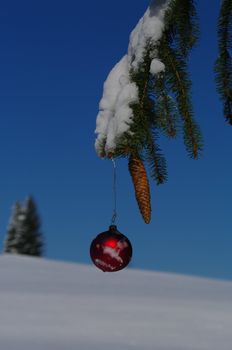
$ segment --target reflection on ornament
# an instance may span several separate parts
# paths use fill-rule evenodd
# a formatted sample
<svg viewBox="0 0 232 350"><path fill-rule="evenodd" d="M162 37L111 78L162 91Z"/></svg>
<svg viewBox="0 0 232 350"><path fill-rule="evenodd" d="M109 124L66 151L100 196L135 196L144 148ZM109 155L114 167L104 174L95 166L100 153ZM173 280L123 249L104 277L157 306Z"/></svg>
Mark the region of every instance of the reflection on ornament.
<svg viewBox="0 0 232 350"><path fill-rule="evenodd" d="M130 242L128 238L117 230L117 228L115 225L111 225L108 231L101 233L92 241L90 249L90 255L93 262L98 268L105 272L112 272L121 270L126 267L129 263L131 259L132 255L132 247Z"/></svg>

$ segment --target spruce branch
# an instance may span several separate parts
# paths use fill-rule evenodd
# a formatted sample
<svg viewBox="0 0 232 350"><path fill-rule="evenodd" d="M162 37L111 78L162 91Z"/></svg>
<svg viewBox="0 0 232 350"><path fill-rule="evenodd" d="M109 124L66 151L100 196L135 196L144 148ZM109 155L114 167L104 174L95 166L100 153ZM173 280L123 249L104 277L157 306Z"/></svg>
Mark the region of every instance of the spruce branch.
<svg viewBox="0 0 232 350"><path fill-rule="evenodd" d="M182 56L187 58L190 50L196 43L198 39L199 35L199 26L195 4L195 0L172 0L167 11L165 15L165 29L166 27L165 33L167 38L169 42Z"/></svg>
<svg viewBox="0 0 232 350"><path fill-rule="evenodd" d="M166 162L162 154L161 154L159 146L155 143L158 136L157 132L154 131L156 127L157 121L157 117L155 111L155 102L153 94L152 96L153 82L153 78L150 72L150 68L152 59L152 52L154 51L154 47L148 41L143 60L138 70L139 71L131 71L131 77L132 81L136 83L139 89L139 103L133 106L134 116L136 122L142 117L143 123L143 128L141 128L141 120L139 129L138 130L137 125L132 126L132 131L136 130L135 134L142 136L142 140L143 148L145 151L145 158L149 165L152 178L156 180L157 184L161 184L165 182L167 178ZM141 133L142 129L144 130L144 133Z"/></svg>
<svg viewBox="0 0 232 350"><path fill-rule="evenodd" d="M197 159L202 149L202 143L203 145L201 134L198 126L193 120L193 116L192 105L190 97L190 92L191 82L188 77L187 66L185 59L174 49L170 47L165 39L160 47L160 54L162 54L163 60L166 67L166 78L167 84L176 98L177 103L180 115L182 117L184 124L184 142L187 150L190 156Z"/></svg>
<svg viewBox="0 0 232 350"><path fill-rule="evenodd" d="M224 115L229 124L232 125L232 57L231 53L232 49L232 0L224 0L222 3L219 17L218 26L218 38L219 54L215 64L215 74L217 90L223 103Z"/></svg>
<svg viewBox="0 0 232 350"><path fill-rule="evenodd" d="M155 114L156 112L156 121L158 128L162 129L164 133L167 137L174 138L177 136L178 128L178 122L179 114L176 108L176 104L173 98L169 95L163 92L157 100Z"/></svg>
<svg viewBox="0 0 232 350"><path fill-rule="evenodd" d="M145 158L148 163L150 170L150 174L152 178L156 181L157 185L162 184L167 181L167 169L166 160L162 153L160 148L158 144L157 143L158 135L155 129L149 129L147 135L147 142L145 150Z"/></svg>
<svg viewBox="0 0 232 350"><path fill-rule="evenodd" d="M193 158L198 158L202 149L202 137L198 126L194 120L194 116L191 98L191 81L189 77L187 63L190 51L198 39L199 29L194 0L169 0L166 10L160 39L149 37L150 31L144 37L143 26L136 27L135 34L141 33L142 45L138 44L138 57L136 57L137 49L133 55L128 55L129 60L129 83L137 87L135 100L127 105L132 113L127 121L129 128L117 138L115 134L112 150L114 157L127 157L129 161L129 168L135 187L136 197L145 222L150 222L150 197L149 186L143 160L147 161L151 176L159 185L167 181L167 168L165 159L157 142L161 131L165 136L175 138L181 126L184 136L184 142L189 155ZM98 145L104 156L105 141L100 139ZM146 197L146 205L141 205L141 198ZM145 207L149 210L143 211L141 207ZM227 102L227 110L231 107ZM146 22L146 16L142 18ZM143 216L145 211L148 215ZM144 197L144 192L148 194Z"/></svg>
<svg viewBox="0 0 232 350"><path fill-rule="evenodd" d="M176 137L180 126L179 123L180 119L177 105L175 99L171 95L166 85L165 77L165 73L162 73L153 79L152 78L150 95L155 99L155 110L152 116L154 126L161 130L167 137L174 138Z"/></svg>

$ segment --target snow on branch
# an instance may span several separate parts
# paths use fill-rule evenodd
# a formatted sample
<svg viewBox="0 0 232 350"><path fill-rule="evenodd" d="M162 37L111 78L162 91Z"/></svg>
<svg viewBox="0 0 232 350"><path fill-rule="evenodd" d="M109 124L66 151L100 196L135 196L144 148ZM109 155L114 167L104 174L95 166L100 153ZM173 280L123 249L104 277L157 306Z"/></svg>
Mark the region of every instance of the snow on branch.
<svg viewBox="0 0 232 350"><path fill-rule="evenodd" d="M164 28L164 16L170 2L170 0L156 0L151 3L144 15L131 33L129 43L128 52L115 66L109 74L104 84L103 95L99 105L99 112L97 116L96 129L97 138L95 145L97 153L101 156L103 144L106 153L112 151L116 148L116 144L119 137L130 130L130 126L133 122L133 112L130 105L138 101L138 88L135 83L130 81L130 72L137 70L143 59L148 41L154 46L161 39ZM150 73L154 75L166 70L164 64L157 58L153 52L153 58L150 69Z"/></svg>

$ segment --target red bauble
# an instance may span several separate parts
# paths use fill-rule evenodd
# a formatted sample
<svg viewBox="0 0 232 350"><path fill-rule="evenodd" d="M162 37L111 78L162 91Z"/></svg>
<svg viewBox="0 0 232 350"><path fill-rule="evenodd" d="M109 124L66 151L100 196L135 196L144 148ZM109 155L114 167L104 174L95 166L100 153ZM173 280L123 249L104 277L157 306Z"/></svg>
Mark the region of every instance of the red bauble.
<svg viewBox="0 0 232 350"><path fill-rule="evenodd" d="M112 272L121 270L127 266L131 259L132 255L132 247L130 242L128 238L117 230L117 228L115 225L111 225L108 231L101 233L92 241L90 249L90 255L93 262L98 268L105 272Z"/></svg>

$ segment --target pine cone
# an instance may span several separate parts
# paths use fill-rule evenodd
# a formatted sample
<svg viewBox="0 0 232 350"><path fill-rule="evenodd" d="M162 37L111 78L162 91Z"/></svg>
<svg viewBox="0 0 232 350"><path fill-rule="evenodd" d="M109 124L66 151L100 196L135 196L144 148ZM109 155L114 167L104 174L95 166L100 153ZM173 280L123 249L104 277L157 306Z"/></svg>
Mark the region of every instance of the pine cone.
<svg viewBox="0 0 232 350"><path fill-rule="evenodd" d="M141 214L146 224L149 224L151 219L151 209L150 190L149 183L147 175L146 170L142 161L138 158L131 156L129 160L129 171L131 175L133 180L136 198Z"/></svg>

